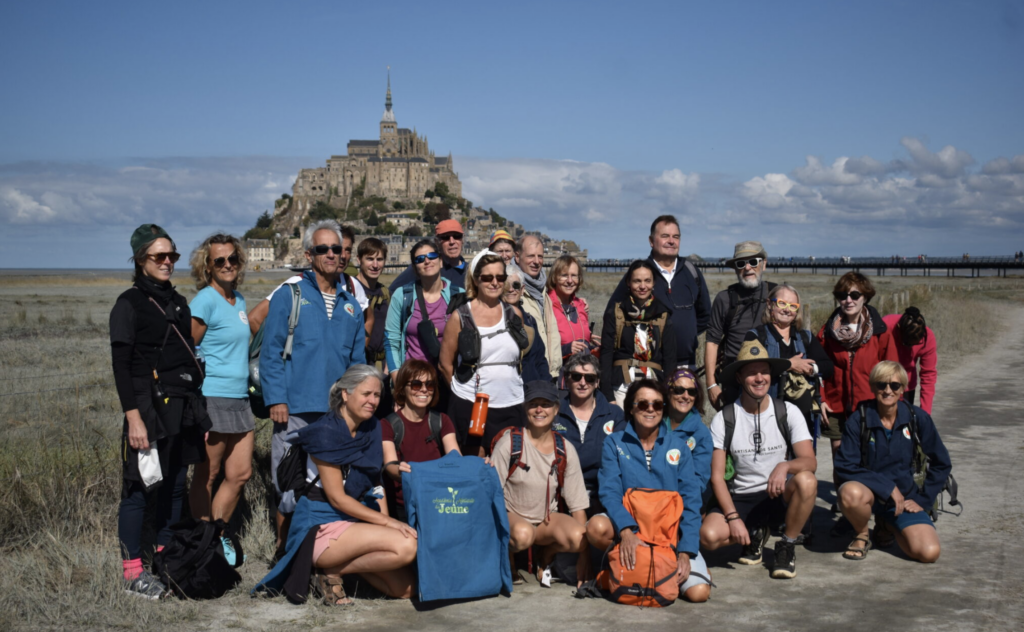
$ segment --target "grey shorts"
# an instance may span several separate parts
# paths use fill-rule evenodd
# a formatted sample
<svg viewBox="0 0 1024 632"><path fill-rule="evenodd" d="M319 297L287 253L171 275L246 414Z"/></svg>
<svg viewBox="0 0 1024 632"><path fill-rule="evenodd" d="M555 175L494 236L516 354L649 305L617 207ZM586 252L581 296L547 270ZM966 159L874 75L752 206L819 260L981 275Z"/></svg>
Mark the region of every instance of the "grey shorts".
<svg viewBox="0 0 1024 632"><path fill-rule="evenodd" d="M690 588L702 584L709 584L710 574L705 560L699 551L697 556L690 560L691 572L688 578L680 587L680 592L683 593Z"/></svg>
<svg viewBox="0 0 1024 632"><path fill-rule="evenodd" d="M284 440L287 434L301 429L320 418L324 413L301 413L290 415L287 425L274 423L271 444L271 472L273 485L279 499L278 512L289 514L293 512L296 504L293 490L282 494L277 482L277 469L280 462L284 457L291 444Z"/></svg>
<svg viewBox="0 0 1024 632"><path fill-rule="evenodd" d="M206 397L206 407L213 425L210 431L224 434L240 434L253 431L255 427L255 420L251 410L248 398L238 398Z"/></svg>

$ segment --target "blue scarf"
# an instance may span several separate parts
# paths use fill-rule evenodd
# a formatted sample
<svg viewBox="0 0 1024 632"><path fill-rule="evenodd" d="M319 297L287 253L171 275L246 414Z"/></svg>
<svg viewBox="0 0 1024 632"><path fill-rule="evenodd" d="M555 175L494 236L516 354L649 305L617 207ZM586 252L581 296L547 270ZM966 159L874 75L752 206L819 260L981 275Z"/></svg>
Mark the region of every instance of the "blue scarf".
<svg viewBox="0 0 1024 632"><path fill-rule="evenodd" d="M383 461L381 428L377 418L373 417L361 423L354 434L350 433L347 422L334 411L327 413L313 423L288 436L288 440L304 449L308 455L333 465L351 467L345 482L345 492L354 498L362 500L365 494L379 484Z"/></svg>

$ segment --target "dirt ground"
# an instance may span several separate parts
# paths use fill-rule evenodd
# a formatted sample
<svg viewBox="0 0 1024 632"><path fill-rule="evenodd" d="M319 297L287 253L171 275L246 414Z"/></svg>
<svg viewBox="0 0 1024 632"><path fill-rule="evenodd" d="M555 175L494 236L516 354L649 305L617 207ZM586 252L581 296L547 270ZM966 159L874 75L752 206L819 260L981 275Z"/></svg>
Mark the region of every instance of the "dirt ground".
<svg viewBox="0 0 1024 632"><path fill-rule="evenodd" d="M727 550L708 556L716 588L709 603L696 605L679 602L666 609L635 609L598 600L574 600L572 587L559 584L545 590L532 581L516 589L512 596L432 607L399 601L361 600L352 607L336 611L319 608L315 621L326 629L390 630L394 629L443 630L463 629L538 630L610 629L662 624L738 630L768 629L801 630L844 629L869 630L1019 630L1024 624L1024 569L1015 562L1024 556L1024 483L1020 477L1011 475L1024 452L1024 409L1016 378L1024 369L1024 309L1015 309L1005 340L966 360L959 369L940 375L934 417L951 454L965 510L959 518L942 513L937 525L944 552L934 566L911 562L894 549L873 551L863 563L840 558L848 539L830 538L832 491L830 461L826 444L819 445L819 498L814 515L816 538L810 548L797 548L798 576L792 580L771 580L766 567L745 567L732 562L739 549ZM210 604L198 618L213 617L213 628L271 629L301 619L307 624L311 606L294 607L279 599L256 599L244 607ZM765 556L770 565L772 540Z"/></svg>

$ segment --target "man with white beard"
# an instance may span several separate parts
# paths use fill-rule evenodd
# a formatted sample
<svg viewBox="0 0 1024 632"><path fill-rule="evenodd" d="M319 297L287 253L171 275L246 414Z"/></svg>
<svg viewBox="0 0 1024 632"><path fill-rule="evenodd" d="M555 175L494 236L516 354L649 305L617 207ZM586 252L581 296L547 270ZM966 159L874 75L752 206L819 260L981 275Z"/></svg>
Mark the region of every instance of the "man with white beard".
<svg viewBox="0 0 1024 632"><path fill-rule="evenodd" d="M724 405L732 402L739 393L734 384L720 384L719 376L722 368L732 363L736 358L747 332L761 324L769 293L776 285L762 280L767 260L767 254L759 241L745 241L735 245L734 256L725 263L735 269L738 281L719 293L713 301L710 321L706 333L705 364L705 378L710 401L716 410L721 410Z"/></svg>

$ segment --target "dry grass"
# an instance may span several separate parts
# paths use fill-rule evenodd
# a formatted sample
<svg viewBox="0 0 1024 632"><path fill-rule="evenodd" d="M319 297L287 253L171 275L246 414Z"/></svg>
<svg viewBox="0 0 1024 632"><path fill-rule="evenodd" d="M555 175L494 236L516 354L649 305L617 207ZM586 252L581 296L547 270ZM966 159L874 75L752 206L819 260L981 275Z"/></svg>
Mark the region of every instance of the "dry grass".
<svg viewBox="0 0 1024 632"><path fill-rule="evenodd" d="M129 597L120 590L120 561L116 532L116 515L121 483L117 452L122 417L112 383L106 327L110 306L126 286L125 280L74 279L26 284L0 276L0 629L132 628L171 629L235 626L260 628L263 622L245 619L251 602L247 592L265 572L273 550L273 537L267 509L270 423L258 422L254 475L234 520L249 560L243 567L243 584L213 605L168 600L153 604ZM1005 311L1024 300L1024 283L1020 280L912 279L876 278L881 300L894 301L893 292L906 292L906 300L922 308L939 341L941 370L994 340ZM799 275L790 279L802 292L816 328L831 309L832 276ZM602 311L619 278L619 274L590 274L583 294L588 300L599 329ZM319 627L331 621L318 606L290 609L302 627ZM284 275L255 275L241 291L256 298ZM712 291L723 289L731 279L725 275L709 275Z"/></svg>

